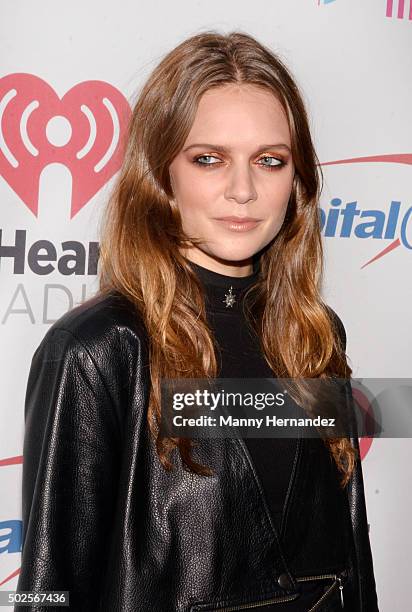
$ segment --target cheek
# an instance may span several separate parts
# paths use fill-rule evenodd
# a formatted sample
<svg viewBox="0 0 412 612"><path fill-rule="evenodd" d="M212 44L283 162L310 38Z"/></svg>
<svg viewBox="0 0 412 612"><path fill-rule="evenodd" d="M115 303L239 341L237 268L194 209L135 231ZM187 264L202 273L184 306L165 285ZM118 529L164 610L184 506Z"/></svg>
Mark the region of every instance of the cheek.
<svg viewBox="0 0 412 612"><path fill-rule="evenodd" d="M280 215L285 215L291 194L292 184L283 182L282 184L272 185L270 189L266 191L264 199L265 204L264 205L265 211L268 216L278 217Z"/></svg>
<svg viewBox="0 0 412 612"><path fill-rule="evenodd" d="M293 173L285 175L279 180L274 184L270 196L268 193L268 198L267 202L270 202L270 207L279 213L285 214L287 208L292 191L293 185Z"/></svg>
<svg viewBox="0 0 412 612"><path fill-rule="evenodd" d="M211 201L206 197L204 197L202 193L200 193L198 189L193 189L181 194L179 201L179 207L181 214L188 218L194 218L206 212L209 207L207 203Z"/></svg>
<svg viewBox="0 0 412 612"><path fill-rule="evenodd" d="M213 209L213 204L218 198L218 193L216 193L216 186L213 181L204 177L199 177L199 173L188 173L184 181L179 184L178 199L179 207L183 215L189 217L193 217L202 214L210 213Z"/></svg>
<svg viewBox="0 0 412 612"><path fill-rule="evenodd" d="M208 216L208 212L210 212L210 200L206 197L202 197L202 194L196 189L190 189L181 194L178 202L178 206L184 230L191 232L197 232L202 225L204 219Z"/></svg>

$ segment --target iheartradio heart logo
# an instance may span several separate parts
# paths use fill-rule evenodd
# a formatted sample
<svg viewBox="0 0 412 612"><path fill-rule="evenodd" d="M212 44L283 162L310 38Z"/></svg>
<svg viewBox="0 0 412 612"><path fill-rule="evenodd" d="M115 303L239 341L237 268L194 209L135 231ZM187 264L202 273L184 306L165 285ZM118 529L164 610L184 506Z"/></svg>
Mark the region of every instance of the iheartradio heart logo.
<svg viewBox="0 0 412 612"><path fill-rule="evenodd" d="M131 114L131 110L127 100L116 88L105 82L95 80L82 82L72 88L60 99L50 85L39 77L25 73L14 73L0 79L0 174L36 217L39 206L39 181L41 173L46 166L52 163L63 163L71 172L72 180L71 219L75 216L121 167L124 151L126 131Z"/></svg>

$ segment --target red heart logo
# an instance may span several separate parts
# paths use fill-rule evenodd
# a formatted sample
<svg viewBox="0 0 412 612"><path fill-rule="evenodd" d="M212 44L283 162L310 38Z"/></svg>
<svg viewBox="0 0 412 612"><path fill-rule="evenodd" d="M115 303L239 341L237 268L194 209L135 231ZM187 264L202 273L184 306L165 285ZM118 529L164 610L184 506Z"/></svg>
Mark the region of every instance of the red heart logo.
<svg viewBox="0 0 412 612"><path fill-rule="evenodd" d="M121 167L125 145L124 138L131 114L131 110L127 100L116 88L103 81L86 81L73 87L60 99L47 82L31 74L19 73L0 78L0 111L1 125L0 154L0 173L29 209L37 216L39 204L39 181L42 170L50 163L62 163L71 171L72 179L71 219L76 215ZM67 137L59 142L53 135L53 125L56 121L65 123Z"/></svg>

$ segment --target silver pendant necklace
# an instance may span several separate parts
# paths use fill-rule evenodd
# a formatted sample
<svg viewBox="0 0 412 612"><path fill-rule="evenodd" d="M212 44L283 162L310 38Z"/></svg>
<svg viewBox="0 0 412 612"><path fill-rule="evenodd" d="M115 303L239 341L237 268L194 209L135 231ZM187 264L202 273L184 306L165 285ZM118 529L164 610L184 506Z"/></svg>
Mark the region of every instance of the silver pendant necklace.
<svg viewBox="0 0 412 612"><path fill-rule="evenodd" d="M222 300L226 305L227 309L229 307L232 307L236 300L236 296L233 293L232 289L233 289L231 285L228 292L228 293L225 294L225 298L226 299Z"/></svg>

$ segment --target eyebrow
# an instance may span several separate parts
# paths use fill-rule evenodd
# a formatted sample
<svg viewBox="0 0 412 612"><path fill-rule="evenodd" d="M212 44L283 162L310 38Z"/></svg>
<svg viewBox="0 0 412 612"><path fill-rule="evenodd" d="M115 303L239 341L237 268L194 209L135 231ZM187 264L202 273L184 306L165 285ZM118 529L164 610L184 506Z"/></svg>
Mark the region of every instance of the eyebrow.
<svg viewBox="0 0 412 612"><path fill-rule="evenodd" d="M201 147L223 152L230 152L231 150L230 148L225 146L208 143L197 143L190 145L182 151L185 152L193 148L199 148ZM268 149L273 148L284 148L291 152L290 147L284 143L277 143L275 144L260 145L257 152Z"/></svg>

